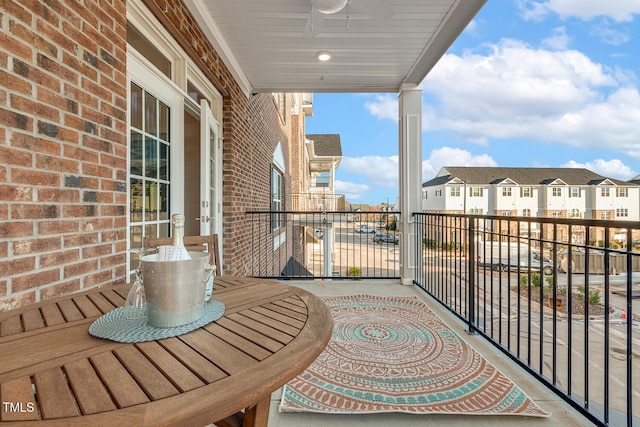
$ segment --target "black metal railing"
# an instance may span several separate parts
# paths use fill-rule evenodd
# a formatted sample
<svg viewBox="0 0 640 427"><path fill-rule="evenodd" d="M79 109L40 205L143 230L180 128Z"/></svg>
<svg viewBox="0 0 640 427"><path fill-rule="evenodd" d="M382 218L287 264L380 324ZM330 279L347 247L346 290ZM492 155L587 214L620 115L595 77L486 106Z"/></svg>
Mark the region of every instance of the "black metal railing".
<svg viewBox="0 0 640 427"><path fill-rule="evenodd" d="M247 274L254 277L279 278L399 278L399 235L396 229L396 219L399 212L372 212L338 211L317 212L301 211L249 211L251 233L252 261Z"/></svg>
<svg viewBox="0 0 640 427"><path fill-rule="evenodd" d="M623 426L640 425L640 367L638 306L634 298L640 298L640 222L619 221L413 213L417 237L417 271L415 283L467 323L469 332L481 334L596 424Z"/></svg>

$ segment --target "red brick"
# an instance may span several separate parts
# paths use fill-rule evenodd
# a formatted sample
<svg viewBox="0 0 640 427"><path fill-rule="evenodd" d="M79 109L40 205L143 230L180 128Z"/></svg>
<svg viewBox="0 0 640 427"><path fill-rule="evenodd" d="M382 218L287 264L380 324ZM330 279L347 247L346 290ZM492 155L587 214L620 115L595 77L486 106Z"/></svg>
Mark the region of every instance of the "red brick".
<svg viewBox="0 0 640 427"><path fill-rule="evenodd" d="M76 279L57 284L42 287L39 289L41 300L45 300L69 294L81 290L81 285L79 279Z"/></svg>
<svg viewBox="0 0 640 427"><path fill-rule="evenodd" d="M53 270L39 271L37 273L21 276L12 280L12 292L19 292L38 287L42 284L51 283L60 280L60 269L51 269Z"/></svg>
<svg viewBox="0 0 640 427"><path fill-rule="evenodd" d="M80 163L76 160L46 155L38 155L36 159L36 166L38 169L49 170L55 170L61 173L68 173L75 174L79 173L79 169Z"/></svg>
<svg viewBox="0 0 640 427"><path fill-rule="evenodd" d="M98 233L89 233L79 234L71 236L64 236L64 247L67 248L83 246L94 244L98 243L100 241L100 237Z"/></svg>
<svg viewBox="0 0 640 427"><path fill-rule="evenodd" d="M55 187L60 186L60 173L53 173L35 170L30 170L13 168L11 172L12 176L12 181L16 183L34 185L41 185Z"/></svg>
<svg viewBox="0 0 640 427"><path fill-rule="evenodd" d="M75 220L47 220L43 221L39 221L37 226L38 234L43 235L56 234L76 232L78 231L78 222Z"/></svg>
<svg viewBox="0 0 640 427"><path fill-rule="evenodd" d="M112 270L104 270L94 274L85 276L83 282L83 288L91 288L98 285L108 283L106 284L112 283L114 276Z"/></svg>
<svg viewBox="0 0 640 427"><path fill-rule="evenodd" d="M112 254L113 245L109 244L102 244L102 245L86 247L82 249L82 258L85 259L100 257Z"/></svg>
<svg viewBox="0 0 640 427"><path fill-rule="evenodd" d="M0 238L10 238L27 236L32 235L34 231L33 222L30 221L26 222L13 221L9 222L0 223Z"/></svg>
<svg viewBox="0 0 640 427"><path fill-rule="evenodd" d="M80 255L79 250L70 250L55 252L48 252L41 255L39 264L40 268L44 268L54 266L58 266L74 262L80 260Z"/></svg>
<svg viewBox="0 0 640 427"><path fill-rule="evenodd" d="M19 256L31 253L48 252L60 250L62 245L62 241L60 237L53 237L49 238L39 238L24 240L20 240L12 242L13 250L13 254Z"/></svg>
<svg viewBox="0 0 640 427"><path fill-rule="evenodd" d="M78 190L67 189L49 188L37 189L38 199L41 202L57 202L61 203L70 202L80 202L80 191ZM0 199L2 192L0 186Z"/></svg>
<svg viewBox="0 0 640 427"><path fill-rule="evenodd" d="M32 291L33 292L29 292L13 296L10 298L3 298L0 302L0 312L15 309L35 303L36 299L36 293Z"/></svg>
<svg viewBox="0 0 640 427"><path fill-rule="evenodd" d="M60 156L62 153L62 144L58 141L49 139L41 138L31 135L19 132L14 132L12 139L12 146L18 147L40 153Z"/></svg>
<svg viewBox="0 0 640 427"><path fill-rule="evenodd" d="M59 206L46 204L31 204L23 203L21 204L16 204L11 206L11 215L12 219L34 219L55 218L60 217Z"/></svg>
<svg viewBox="0 0 640 427"><path fill-rule="evenodd" d="M29 151L0 146L0 163L17 166L29 167L33 166L33 155Z"/></svg>
<svg viewBox="0 0 640 427"><path fill-rule="evenodd" d="M14 275L31 271L35 270L35 257L26 257L22 258L14 258L8 261L0 261L0 271L2 271L2 277L8 277Z"/></svg>
<svg viewBox="0 0 640 427"><path fill-rule="evenodd" d="M25 186L7 185L0 185L0 200L11 201L32 201L33 199L34 191L32 187Z"/></svg>
<svg viewBox="0 0 640 427"><path fill-rule="evenodd" d="M98 260L91 260L64 266L64 279L72 277L81 276L96 271L98 267Z"/></svg>

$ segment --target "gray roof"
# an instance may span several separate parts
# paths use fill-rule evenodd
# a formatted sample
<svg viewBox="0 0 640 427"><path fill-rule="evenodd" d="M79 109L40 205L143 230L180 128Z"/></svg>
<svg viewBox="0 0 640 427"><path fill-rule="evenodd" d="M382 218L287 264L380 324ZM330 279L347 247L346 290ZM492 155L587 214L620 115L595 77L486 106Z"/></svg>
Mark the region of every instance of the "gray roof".
<svg viewBox="0 0 640 427"><path fill-rule="evenodd" d="M468 185L495 185L510 179L518 185L548 185L557 180L568 185L598 185L608 181L616 185L633 185L632 183L605 177L583 168L538 168L516 167L447 167L441 169L436 177L426 182L421 186L426 187L444 184L456 178Z"/></svg>
<svg viewBox="0 0 640 427"><path fill-rule="evenodd" d="M339 134L306 134L306 139L314 141L314 150L316 156L331 157L341 157L342 155L340 136Z"/></svg>

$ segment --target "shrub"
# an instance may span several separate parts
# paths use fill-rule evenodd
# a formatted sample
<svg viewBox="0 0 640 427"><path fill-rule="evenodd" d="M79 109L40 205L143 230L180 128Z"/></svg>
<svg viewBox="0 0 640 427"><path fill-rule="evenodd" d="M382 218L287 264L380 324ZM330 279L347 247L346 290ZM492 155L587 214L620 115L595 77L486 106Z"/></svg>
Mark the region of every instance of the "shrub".
<svg viewBox="0 0 640 427"><path fill-rule="evenodd" d="M353 277L357 277L361 276L361 271L360 267L354 266L350 266L352 267L348 267L347 274L347 276Z"/></svg>

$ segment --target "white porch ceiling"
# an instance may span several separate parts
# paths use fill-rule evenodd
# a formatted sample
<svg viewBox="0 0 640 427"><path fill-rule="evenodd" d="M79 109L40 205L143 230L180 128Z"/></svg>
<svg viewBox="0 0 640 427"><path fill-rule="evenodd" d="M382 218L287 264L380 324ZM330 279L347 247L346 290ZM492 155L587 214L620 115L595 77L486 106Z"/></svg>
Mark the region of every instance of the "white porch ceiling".
<svg viewBox="0 0 640 427"><path fill-rule="evenodd" d="M313 33L305 30L312 7L310 0L185 0L187 6L246 92L398 92L403 85L418 85L484 4L487 0L351 0L348 7L350 28L346 30L347 8L333 15L324 15L319 25L314 25ZM368 15L374 10L362 2L382 3L388 13L383 19ZM333 60L322 63L316 59L316 53L327 50L333 54Z"/></svg>

